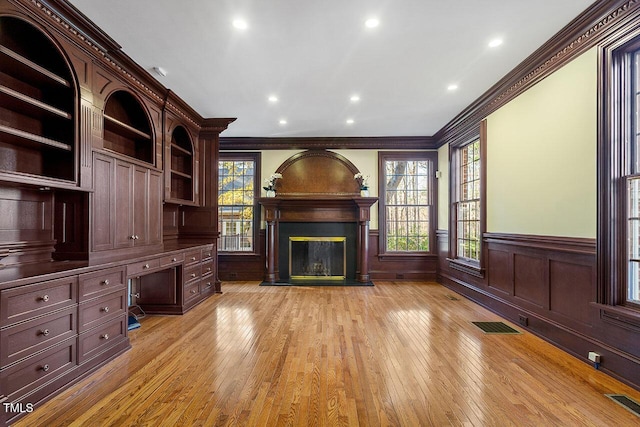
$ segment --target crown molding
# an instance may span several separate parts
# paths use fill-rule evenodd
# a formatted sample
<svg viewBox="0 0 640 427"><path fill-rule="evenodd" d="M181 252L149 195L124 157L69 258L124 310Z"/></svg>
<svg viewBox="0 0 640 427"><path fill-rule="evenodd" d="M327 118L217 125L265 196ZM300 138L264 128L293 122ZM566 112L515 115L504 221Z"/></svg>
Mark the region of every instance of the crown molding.
<svg viewBox="0 0 640 427"><path fill-rule="evenodd" d="M597 45L626 26L636 25L640 16L640 0L599 0L588 8L487 91L448 123L434 135L438 147L447 144L459 144L469 137L480 121L587 50Z"/></svg>
<svg viewBox="0 0 640 427"><path fill-rule="evenodd" d="M408 137L314 137L276 138L238 137L220 138L220 150L254 150L323 149L417 149L427 150L437 148L435 139L427 136L412 136Z"/></svg>

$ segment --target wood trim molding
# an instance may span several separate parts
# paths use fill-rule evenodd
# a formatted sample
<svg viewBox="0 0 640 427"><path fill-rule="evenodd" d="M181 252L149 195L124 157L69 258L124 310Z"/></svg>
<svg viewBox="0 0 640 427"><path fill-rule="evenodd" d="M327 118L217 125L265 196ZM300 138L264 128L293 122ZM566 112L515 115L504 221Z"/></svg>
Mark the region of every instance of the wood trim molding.
<svg viewBox="0 0 640 427"><path fill-rule="evenodd" d="M413 136L409 137L316 137L274 138L232 137L220 139L220 150L272 150L311 149L409 149L432 150L437 148L435 138L427 136Z"/></svg>
<svg viewBox="0 0 640 427"><path fill-rule="evenodd" d="M592 255L596 255L596 239L549 236L532 235L497 233L485 233L482 240L487 243L492 243L509 245L522 246L529 248L533 248L572 253Z"/></svg>
<svg viewBox="0 0 640 427"><path fill-rule="evenodd" d="M532 54L434 135L438 146L466 139L470 128L474 127L483 119L588 49L596 45L619 30L621 26L629 24L640 17L640 0L622 0L612 1L600 0L591 6Z"/></svg>

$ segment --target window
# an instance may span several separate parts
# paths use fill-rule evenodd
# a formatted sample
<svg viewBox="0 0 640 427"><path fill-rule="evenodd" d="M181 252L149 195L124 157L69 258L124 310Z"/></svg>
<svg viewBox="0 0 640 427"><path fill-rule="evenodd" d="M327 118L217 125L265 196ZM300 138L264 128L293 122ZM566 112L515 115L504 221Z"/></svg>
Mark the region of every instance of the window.
<svg viewBox="0 0 640 427"><path fill-rule="evenodd" d="M458 170L459 184L457 189L456 213L456 253L458 258L474 262L479 262L481 241L480 226L480 141L477 140L458 149Z"/></svg>
<svg viewBox="0 0 640 427"><path fill-rule="evenodd" d="M218 168L218 228L221 233L219 245L219 252L255 252L255 247L257 228L256 220L257 216L256 200L258 187L255 182L259 177L259 170L258 166L259 154L253 153L244 154L230 153L220 153Z"/></svg>
<svg viewBox="0 0 640 427"><path fill-rule="evenodd" d="M640 29L634 28L632 34L621 35L621 39L612 41L610 45L604 46L603 56L605 60L602 75L605 103L600 121L604 131L599 137L598 176L600 187L599 199L597 252L598 260L598 302L621 310L618 314L631 314L624 320L638 326L640 306Z"/></svg>
<svg viewBox="0 0 640 427"><path fill-rule="evenodd" d="M479 136L467 142L452 146L450 153L451 179L450 240L450 267L458 269L479 277L483 277L483 262L482 237L486 229L485 210L485 196L484 189L485 173L484 164L486 141L486 121L481 121L479 129Z"/></svg>
<svg viewBox="0 0 640 427"><path fill-rule="evenodd" d="M380 253L433 253L435 249L434 245L436 209L435 202L436 198L434 181L437 164L437 152L381 152L379 156L380 182L379 192L380 214Z"/></svg>

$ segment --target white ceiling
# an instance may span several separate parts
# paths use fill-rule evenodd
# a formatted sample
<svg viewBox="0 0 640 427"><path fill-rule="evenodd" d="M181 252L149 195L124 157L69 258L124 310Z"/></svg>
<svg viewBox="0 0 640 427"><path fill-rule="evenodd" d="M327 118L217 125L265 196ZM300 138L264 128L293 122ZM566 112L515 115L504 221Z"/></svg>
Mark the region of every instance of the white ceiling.
<svg viewBox="0 0 640 427"><path fill-rule="evenodd" d="M172 0L70 0L74 5L118 43L127 55L153 74L153 67L161 67L168 73L165 77L153 75L166 87L172 90L204 117L238 117L224 133L226 137L422 136L431 136L590 5L591 0ZM248 22L247 30L237 30L231 23L240 16ZM366 19L374 16L380 20L379 27L371 29L363 25ZM503 37L504 43L496 48L488 47L489 40ZM270 103L267 98L272 94L278 97L278 103ZM349 101L353 93L360 96L360 102ZM458 84L457 91L447 91L449 84ZM287 119L287 125L278 124L281 119Z"/></svg>

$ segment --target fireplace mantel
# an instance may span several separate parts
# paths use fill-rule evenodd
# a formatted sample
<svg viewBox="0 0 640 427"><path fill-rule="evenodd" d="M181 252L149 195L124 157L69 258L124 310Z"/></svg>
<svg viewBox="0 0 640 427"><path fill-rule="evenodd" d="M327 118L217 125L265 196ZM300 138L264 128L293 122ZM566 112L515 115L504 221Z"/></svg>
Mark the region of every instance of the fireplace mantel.
<svg viewBox="0 0 640 427"><path fill-rule="evenodd" d="M357 222L358 228L356 279L361 282L369 282L368 264L370 208L379 199L375 197L365 197L341 195L306 194L308 195L281 195L270 198L261 198L257 201L264 207L267 226L266 235L267 264L265 278L266 282L274 283L279 280L279 273L277 268L278 250L277 244L278 240L279 222Z"/></svg>

